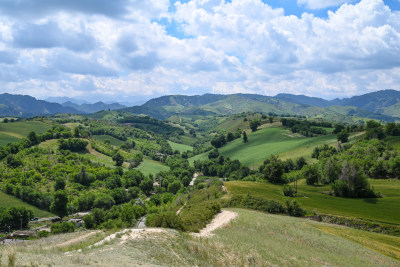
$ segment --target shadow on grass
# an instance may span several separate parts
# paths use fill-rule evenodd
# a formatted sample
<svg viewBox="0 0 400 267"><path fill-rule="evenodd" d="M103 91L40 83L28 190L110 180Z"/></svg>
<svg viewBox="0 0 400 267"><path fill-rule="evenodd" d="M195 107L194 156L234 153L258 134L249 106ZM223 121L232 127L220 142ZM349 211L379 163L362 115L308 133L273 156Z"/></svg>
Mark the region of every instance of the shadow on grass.
<svg viewBox="0 0 400 267"><path fill-rule="evenodd" d="M378 198L366 198L362 200L365 200L363 201L371 204L376 204L378 200L376 199Z"/></svg>

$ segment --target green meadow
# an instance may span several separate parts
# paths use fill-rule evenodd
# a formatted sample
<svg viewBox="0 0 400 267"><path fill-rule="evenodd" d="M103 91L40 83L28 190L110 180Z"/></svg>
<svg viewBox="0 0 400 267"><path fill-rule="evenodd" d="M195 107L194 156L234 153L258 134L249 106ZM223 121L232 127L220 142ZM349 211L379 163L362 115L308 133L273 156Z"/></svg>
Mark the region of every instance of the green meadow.
<svg viewBox="0 0 400 267"><path fill-rule="evenodd" d="M38 208L27 203L13 196L6 194L1 191L0 192L0 207L4 208L17 207L24 207L32 210L34 214L35 217L50 217L55 216L55 215L47 211L39 209Z"/></svg>
<svg viewBox="0 0 400 267"><path fill-rule="evenodd" d="M255 167L259 165L272 154L286 156L290 153L290 157L297 156L306 156L310 157L313 149L318 146L323 144L336 142L336 136L332 135L328 135L311 138L303 137L292 133L288 130L278 127L268 127L259 130L253 133L248 133L248 142L244 143L241 137L231 142L219 149L221 155L240 160L244 164L250 167ZM207 159L208 153L204 153L189 159L192 164L196 160L203 160Z"/></svg>
<svg viewBox="0 0 400 267"><path fill-rule="evenodd" d="M116 146L120 146L125 143L123 142L125 141L122 141L109 135L95 135L92 137L97 140L103 142L106 140L109 140L111 145Z"/></svg>
<svg viewBox="0 0 400 267"><path fill-rule="evenodd" d="M4 146L10 143L11 143L15 142L19 140L19 137L13 136L3 132L0 132L0 146Z"/></svg>
<svg viewBox="0 0 400 267"><path fill-rule="evenodd" d="M167 142L169 143L171 147L174 151L177 150L182 153L182 152L191 151L193 150L193 147L188 145L182 144L180 144L170 141Z"/></svg>
<svg viewBox="0 0 400 267"><path fill-rule="evenodd" d="M314 211L319 214L323 214L358 218L388 224L400 225L400 180L369 180L374 189L382 194L384 198L370 199L362 199L335 197L328 194L330 190L330 186L312 186L306 185L304 180L299 181L298 186L298 193L296 199L303 207L309 211ZM233 181L224 183L229 193L235 195L244 195L248 194L262 198L283 201L287 198L283 196L282 190L282 186L269 183L246 182L240 181Z"/></svg>
<svg viewBox="0 0 400 267"><path fill-rule="evenodd" d="M51 125L44 123L36 121L25 121L19 122L0 123L0 146L6 145L10 143L18 141L18 139L26 137L31 131L35 131L37 134L41 134L48 130L51 126Z"/></svg>
<svg viewBox="0 0 400 267"><path fill-rule="evenodd" d="M147 175L152 174L154 175L160 172L161 171L168 171L169 169L169 167L161 164L161 163L158 162L147 158L144 158L143 161L137 168L139 170L144 174Z"/></svg>
<svg viewBox="0 0 400 267"><path fill-rule="evenodd" d="M200 253L209 250L207 256L216 261L220 257L226 261L219 266L268 266L395 266L399 263L394 259L399 256L398 252L400 247L399 238L372 233L366 236L358 236L359 231L343 227L337 227L309 220L285 216L274 215L248 210L232 209L239 214L237 218L230 226L221 228L215 231L215 236L209 240L199 241L205 246L199 246ZM348 237L343 237L336 233L342 230L347 230ZM335 231L329 232L323 227L332 227ZM351 237L358 238L358 242L349 238ZM369 246L359 241L370 242ZM386 257L390 255L393 259Z"/></svg>

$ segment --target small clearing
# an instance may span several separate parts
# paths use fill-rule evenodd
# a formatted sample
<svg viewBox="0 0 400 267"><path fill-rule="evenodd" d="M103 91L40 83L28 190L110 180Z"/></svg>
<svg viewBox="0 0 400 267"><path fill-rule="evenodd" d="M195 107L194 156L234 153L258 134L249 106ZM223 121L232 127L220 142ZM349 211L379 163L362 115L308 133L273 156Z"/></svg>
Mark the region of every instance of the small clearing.
<svg viewBox="0 0 400 267"><path fill-rule="evenodd" d="M197 237L208 237L212 236L212 232L217 229L222 227L230 223L230 221L234 220L238 215L236 212L224 210L221 213L217 214L217 216L204 228L198 233L194 233L193 235Z"/></svg>

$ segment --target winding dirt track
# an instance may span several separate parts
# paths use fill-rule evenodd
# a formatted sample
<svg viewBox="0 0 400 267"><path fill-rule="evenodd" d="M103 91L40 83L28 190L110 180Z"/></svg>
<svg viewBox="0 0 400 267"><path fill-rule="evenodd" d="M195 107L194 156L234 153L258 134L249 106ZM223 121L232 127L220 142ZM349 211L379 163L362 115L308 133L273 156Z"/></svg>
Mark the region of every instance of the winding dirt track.
<svg viewBox="0 0 400 267"><path fill-rule="evenodd" d="M198 233L194 233L193 236L200 237L208 237L212 236L212 232L217 229L226 225L230 223L230 221L234 220L238 215L236 212L224 210L221 213L217 214L217 216L204 228Z"/></svg>

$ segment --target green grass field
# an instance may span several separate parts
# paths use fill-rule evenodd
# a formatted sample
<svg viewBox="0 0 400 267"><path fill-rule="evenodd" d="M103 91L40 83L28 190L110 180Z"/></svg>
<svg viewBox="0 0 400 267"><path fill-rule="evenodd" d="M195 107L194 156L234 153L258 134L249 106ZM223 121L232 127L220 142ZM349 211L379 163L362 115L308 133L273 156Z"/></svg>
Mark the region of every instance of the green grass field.
<svg viewBox="0 0 400 267"><path fill-rule="evenodd" d="M13 133L19 135L23 137L27 136L31 131L35 131L37 134L41 134L45 132L52 127L51 126L51 125L41 122L35 121L21 121L23 122L5 123L1 123L0 126L0 132L4 132Z"/></svg>
<svg viewBox="0 0 400 267"><path fill-rule="evenodd" d="M0 132L0 146L4 146L10 143L11 143L15 142L19 140L19 138L15 136L12 136L3 132Z"/></svg>
<svg viewBox="0 0 400 267"><path fill-rule="evenodd" d="M282 158L288 157L290 154L290 157L310 156L314 148L320 145L328 143L328 144L336 142L336 137L333 135L328 135L311 138L301 137L292 133L285 129L278 127L267 127L256 132L248 134L248 142L246 143L240 138L231 142L219 149L220 154L231 158L240 160L244 164L250 167L258 166L259 165L272 154L278 155L282 153ZM203 160L207 159L208 153L204 153L188 159L192 163L196 160Z"/></svg>
<svg viewBox="0 0 400 267"><path fill-rule="evenodd" d="M400 241L400 238L385 237L384 235L374 234L369 235L369 241L378 247L382 244L390 244L394 249L389 248L385 251L373 251L366 245L351 241L336 234L329 233L318 228L319 226L325 227L330 225L302 219L284 216L266 214L248 210L232 209L240 215L230 226L218 229L211 241L203 240L204 247L199 247L204 250L208 248L211 260L226 256L226 266L344 266L396 266L398 262L383 255L381 255L398 251L400 245L390 243L394 240ZM350 229L349 235L356 236L358 231ZM348 230L345 226L336 228Z"/></svg>
<svg viewBox="0 0 400 267"><path fill-rule="evenodd" d="M170 141L167 142L169 143L171 147L174 151L177 150L182 153L182 152L191 151L193 150L193 147L188 145L182 144L180 144Z"/></svg>
<svg viewBox="0 0 400 267"><path fill-rule="evenodd" d="M27 203L22 201L19 199L15 197L4 193L0 191L0 207L6 208L15 207L24 207L30 209L34 212L34 216L37 217L50 217L55 216L55 215L47 211L39 209L38 208Z"/></svg>
<svg viewBox="0 0 400 267"><path fill-rule="evenodd" d="M298 195L295 199L305 208L310 211L315 211L320 214L324 214L342 216L364 219L380 223L400 225L400 180L370 180L371 184L377 192L381 192L384 198L372 199L357 199L336 197L325 194L330 190L330 186L310 186L306 185L303 179L298 186ZM255 196L267 199L271 199L281 201L285 199L282 192L282 186L268 183L245 182L239 181L225 182L225 184L230 194L241 195L249 194Z"/></svg>
<svg viewBox="0 0 400 267"><path fill-rule="evenodd" d="M109 140L111 145L116 146L120 146L125 143L123 142L125 141L122 141L111 136L107 135L96 135L92 136L97 140L103 142L106 140Z"/></svg>
<svg viewBox="0 0 400 267"><path fill-rule="evenodd" d="M0 123L0 146L7 145L9 143L18 141L18 139L26 137L31 131L35 131L37 134L41 134L48 130L51 126L51 125L44 123L36 121L21 121L23 122L4 123Z"/></svg>
<svg viewBox="0 0 400 267"><path fill-rule="evenodd" d="M154 175L160 172L161 171L168 171L169 169L169 167L161 164L161 163L158 162L150 159L144 158L143 161L137 168L139 170L144 174L147 175L152 174Z"/></svg>

